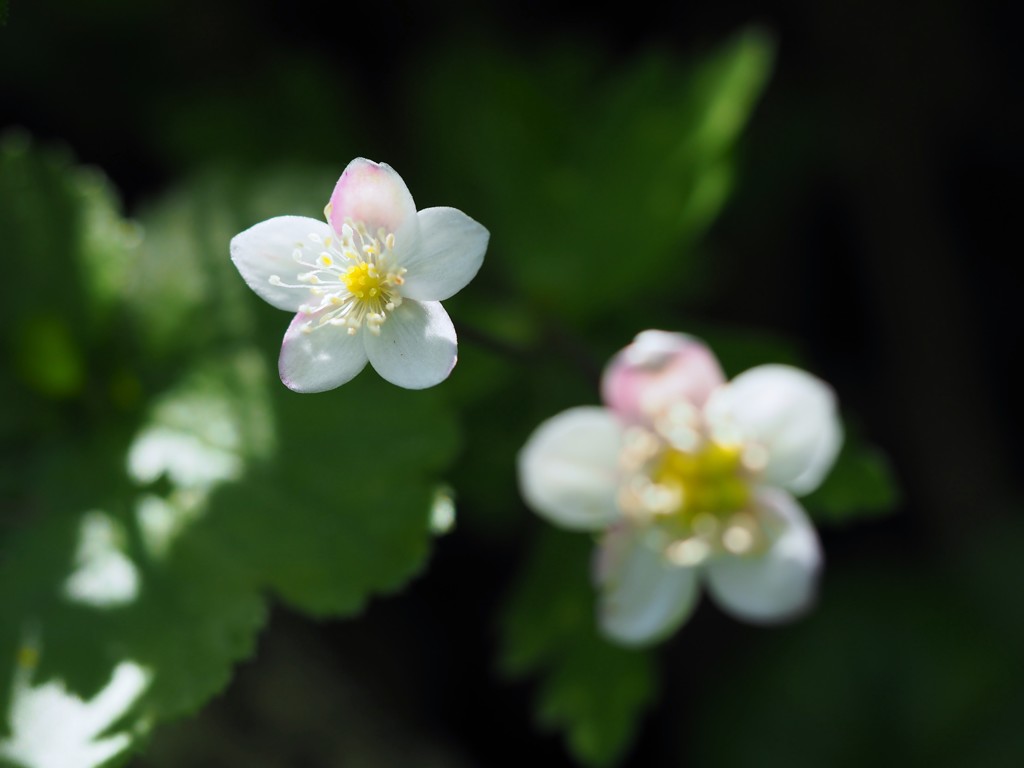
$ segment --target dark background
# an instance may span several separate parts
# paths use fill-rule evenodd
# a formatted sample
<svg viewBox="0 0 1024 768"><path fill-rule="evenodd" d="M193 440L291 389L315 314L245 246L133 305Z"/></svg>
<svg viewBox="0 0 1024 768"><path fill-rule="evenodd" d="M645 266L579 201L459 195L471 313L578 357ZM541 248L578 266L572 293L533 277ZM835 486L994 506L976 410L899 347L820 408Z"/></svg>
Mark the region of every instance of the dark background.
<svg viewBox="0 0 1024 768"><path fill-rule="evenodd" d="M703 321L769 330L798 339L868 438L889 454L903 497L893 516L823 531L830 564L819 613L802 625L770 632L734 625L705 604L687 631L663 648L662 704L645 721L628 765L858 764L1020 765L1024 749L1016 724L1024 707L1020 672L1002 664L1019 659L1020 605L1019 372L1020 336L1017 221L1022 183L1021 45L1008 2L679 3L667 12L643 1L608 9L553 7L546 3L385 2L317 7L305 2L27 2L12 0L0 38L0 127L21 126L43 141L66 143L82 162L102 167L123 194L128 212L189 172L212 163L256 164L277 158L343 164L355 154L400 162L417 152L416 133L390 95L415 87L417 63L440 39L493 38L527 58L537 46L585 39L605 51L609 68L654 45L687 55L703 51L754 22L775 36L778 55L774 75L745 135L739 188L704 244L718 271L717 286L687 311ZM160 731L142 765L277 765L402 764L403 749L464 765L568 764L559 738L533 729L530 685L502 683L493 671L494 608L507 589L519 555L516 539L483 547L457 530L439 543L429 572L401 596L377 601L361 621L317 625L280 610L261 642L259 658L243 666L233 686L201 718ZM337 117L372 127L373 145L353 147ZM801 678L771 677L778 661L803 654ZM333 83L358 96L353 103L335 104ZM206 127L184 117L197 111L210 117Z"/></svg>

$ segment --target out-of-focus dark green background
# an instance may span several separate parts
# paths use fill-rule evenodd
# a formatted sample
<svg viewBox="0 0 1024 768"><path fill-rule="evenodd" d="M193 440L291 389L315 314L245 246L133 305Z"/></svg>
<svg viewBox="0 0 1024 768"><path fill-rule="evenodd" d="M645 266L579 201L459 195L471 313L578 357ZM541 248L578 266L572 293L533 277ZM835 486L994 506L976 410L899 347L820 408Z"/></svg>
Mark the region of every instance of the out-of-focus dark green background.
<svg viewBox="0 0 1024 768"><path fill-rule="evenodd" d="M591 148L616 146L603 98L630 107L629 79L645 61L660 88L677 59L683 69L750 27L775 46L775 65L736 151L732 193L683 274L650 274L651 302L607 303L607 321L574 305L589 280L541 260L517 278L532 287L550 273L551 290L532 293L551 334L583 346L583 373L496 369L529 389L572 378L552 401L568 407L604 358L642 328L658 325L732 341L733 349L758 348L754 359L797 348L801 362L834 384L853 428L888 457L900 492L894 512L821 526L828 560L818 611L793 626L766 630L733 623L705 603L689 626L657 653L659 688L623 766L844 765L1015 766L1024 763L1021 562L1024 552L1019 437L1020 284L1013 273L1022 172L1019 29L1004 4L966 2L739 2L560 7L538 2L337 4L179 1L12 2L0 36L0 128L21 127L42 146L65 145L79 162L101 168L122 195L129 216L188 180L215 173L239 186L285 167L342 168L355 155L389 162L403 174L420 205L455 204L492 228L492 249L463 316L460 371L474 355L500 357L477 333L517 340L517 296L503 260L530 259L515 226L543 222L557 239L544 158L601 156ZM197 716L159 728L135 766L500 766L572 764L559 733L536 728L537 679L506 680L498 671L499 613L540 524L528 514L490 520L486 488L508 495L510 468L492 482L487 461L464 462L451 479L464 481L457 528L437 541L428 566L403 594L375 599L360 619L318 623L278 605L252 659L242 664L228 689ZM623 200L620 228L594 222L632 243L630 175L608 154L608 177L592 166L588 196ZM505 460L508 435L469 444ZM476 211L488 205L516 213L496 223ZM526 104L519 124L494 104ZM471 402L479 413L504 407L502 402ZM20 254L3 249L5 266ZM276 338L260 346L271 357Z"/></svg>

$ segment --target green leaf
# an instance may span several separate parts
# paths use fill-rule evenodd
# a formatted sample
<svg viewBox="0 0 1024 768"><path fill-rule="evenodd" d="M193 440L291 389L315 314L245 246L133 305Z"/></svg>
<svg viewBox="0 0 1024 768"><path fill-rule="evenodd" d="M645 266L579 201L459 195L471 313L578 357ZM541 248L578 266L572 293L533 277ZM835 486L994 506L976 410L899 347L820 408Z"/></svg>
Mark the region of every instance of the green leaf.
<svg viewBox="0 0 1024 768"><path fill-rule="evenodd" d="M444 52L418 85L421 102L416 121L441 153L431 159L462 187L446 199L466 198L465 209L492 228L496 277L510 280L541 309L578 322L599 323L607 330L608 306L677 298L691 289L696 272L691 246L719 212L730 190L734 173L733 146L765 83L773 47L763 35L747 32L695 66L685 66L666 54L649 53L611 76L591 51L565 46L518 60L491 47L472 47L475 66L467 70L462 45ZM465 92L476 94L471 110L464 107Z"/></svg>
<svg viewBox="0 0 1024 768"><path fill-rule="evenodd" d="M134 715L143 723L193 710L227 683L233 663L249 653L265 615L264 603L249 575L197 522L211 512L207 503L210 488L241 477L248 459L267 452L268 426L261 402L267 372L251 354L200 366L156 402L147 423L130 443L94 441L91 451L84 439L35 459L28 502L37 510L5 536L2 558L4 573L0 595L0 659L18 659L27 643L38 645L34 684L61 679L70 692L89 698L99 690L116 664L127 660L140 665L154 677Z"/></svg>
<svg viewBox="0 0 1024 768"><path fill-rule="evenodd" d="M220 513L209 522L216 535L260 581L296 607L318 615L348 615L360 610L371 594L396 590L424 566L431 538L430 517L439 473L451 461L457 444L453 416L433 392L409 392L385 383L369 371L337 391L316 396L296 395L277 385L273 396L280 450L273 461L261 464L244 482L223 489L214 499Z"/></svg>
<svg viewBox="0 0 1024 768"><path fill-rule="evenodd" d="M0 138L0 196L6 202L0 211L0 225L8 258L4 295L0 310L0 349L13 363L13 372L28 398L71 400L83 394L91 371L87 358L90 347L96 347L109 319L113 287L121 282L120 276L137 243L134 227L120 217L118 201L106 180L96 171L75 167L64 151L37 151L27 136L13 131Z"/></svg>
<svg viewBox="0 0 1024 768"><path fill-rule="evenodd" d="M588 537L547 529L543 530L502 615L501 669L511 677L540 677L536 717L544 728L565 731L569 749L584 764L594 766L612 765L624 754L655 691L653 658L649 652L620 648L605 641L597 632L594 613L595 595L588 579L591 543Z"/></svg>
<svg viewBox="0 0 1024 768"><path fill-rule="evenodd" d="M844 444L834 466L819 488L803 500L817 522L842 522L859 518L877 516L891 513L899 501L899 492L889 463L885 455L875 447L865 443L848 426Z"/></svg>

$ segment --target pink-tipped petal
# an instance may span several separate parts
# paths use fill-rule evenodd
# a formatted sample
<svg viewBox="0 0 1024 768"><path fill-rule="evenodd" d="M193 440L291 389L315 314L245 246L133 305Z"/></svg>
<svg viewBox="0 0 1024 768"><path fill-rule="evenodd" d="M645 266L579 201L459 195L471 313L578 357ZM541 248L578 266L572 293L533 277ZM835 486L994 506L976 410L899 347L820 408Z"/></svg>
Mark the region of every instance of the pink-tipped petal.
<svg viewBox="0 0 1024 768"><path fill-rule="evenodd" d="M365 343L371 366L386 380L398 386L410 389L424 389L438 384L447 378L456 364L457 356L457 336L452 322L440 303L406 300L392 312L381 326L379 336L366 332Z"/></svg>
<svg viewBox="0 0 1024 768"><path fill-rule="evenodd" d="M307 322L317 323L318 316L299 313L292 321L285 335L279 360L279 371L282 382L289 388L300 393L322 392L338 387L354 378L365 366L368 360L361 334L349 335L346 327L327 324L308 332L302 331Z"/></svg>
<svg viewBox="0 0 1024 768"><path fill-rule="evenodd" d="M815 596L817 578L822 562L822 552L816 532L803 509L787 492L778 489L762 488L757 494L758 517L763 521L770 543L765 551L750 555L718 555L706 564L709 592L720 607L739 618L756 623L770 623L789 619L807 609Z"/></svg>
<svg viewBox="0 0 1024 768"><path fill-rule="evenodd" d="M620 517L616 499L619 479L619 459L622 446L623 428L611 412L603 408L587 406L573 408L546 420L535 430L519 453L518 460L519 485L524 500L534 511L559 526L579 530L599 530Z"/></svg>
<svg viewBox="0 0 1024 768"><path fill-rule="evenodd" d="M606 404L626 420L633 422L646 422L669 409L674 403L685 402L699 408L705 403L712 391L725 381L718 361L710 350L698 340L688 335L655 330L647 330L639 334L631 344L615 355L605 370L601 384L602 396Z"/></svg>
<svg viewBox="0 0 1024 768"><path fill-rule="evenodd" d="M418 213L419 225L419 237L414 248L408 251L403 250L400 265L407 269L403 294L413 299L424 301L441 301L455 294L473 279L481 266L489 239L488 229L457 209L445 207L423 209Z"/></svg>
<svg viewBox="0 0 1024 768"><path fill-rule="evenodd" d="M315 235L322 239L330 235L330 229L324 222L302 216L280 216L259 223L231 238L230 249L232 261L249 287L262 298L276 308L293 312L310 299L308 290L272 284L271 277L277 276L283 284L298 285L298 275L311 269L308 265L315 260L319 251L309 236ZM300 265L294 257L295 250L300 251L307 266Z"/></svg>
<svg viewBox="0 0 1024 768"><path fill-rule="evenodd" d="M630 646L648 645L664 638L676 630L691 614L697 602L698 569L673 565L649 537L656 531L621 525L609 529L602 540L597 553L596 579L600 590L599 621L602 632L613 641Z"/></svg>
<svg viewBox="0 0 1024 768"><path fill-rule="evenodd" d="M762 365L746 371L715 392L704 411L711 430L729 440L759 444L765 451L767 461L763 477L768 484L785 488L798 495L808 493L818 486L831 467L841 446L843 433L833 390L821 380L802 370L784 365Z"/></svg>
<svg viewBox="0 0 1024 768"><path fill-rule="evenodd" d="M328 220L336 232L340 233L344 224L348 221L364 224L371 235L376 236L379 228L383 228L386 233L397 233L404 223L416 216L415 202L400 175L387 164L373 162L360 157L350 162L340 177L330 198Z"/></svg>

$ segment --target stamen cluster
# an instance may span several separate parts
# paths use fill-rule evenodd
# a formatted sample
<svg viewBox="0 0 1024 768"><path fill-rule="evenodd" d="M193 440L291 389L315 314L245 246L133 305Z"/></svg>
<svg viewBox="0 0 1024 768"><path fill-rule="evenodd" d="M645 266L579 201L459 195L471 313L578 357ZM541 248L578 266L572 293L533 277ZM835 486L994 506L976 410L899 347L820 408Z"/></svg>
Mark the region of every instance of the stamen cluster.
<svg viewBox="0 0 1024 768"><path fill-rule="evenodd" d="M618 504L623 514L635 524L650 528L652 542L670 562L682 566L694 566L716 553L747 554L764 545L765 537L761 522L752 507L752 489L763 466L761 456L752 446L720 441L698 427L690 414L669 413L655 420L648 427L634 426L625 431L620 459L623 482L618 495Z"/></svg>
<svg viewBox="0 0 1024 768"><path fill-rule="evenodd" d="M310 271L297 274L298 285L286 285L277 274L270 277L269 282L277 287L306 288L317 301L299 306L300 313L318 316L305 322L301 327L302 332L310 333L327 325L346 327L349 335L355 335L364 324L369 332L379 336L381 323L403 302L399 288L404 282L405 269L394 265L395 235L380 228L372 235L363 224L346 220L342 227L340 240L311 233L307 243L299 243L292 254L295 261ZM320 250L312 259L309 250Z"/></svg>

